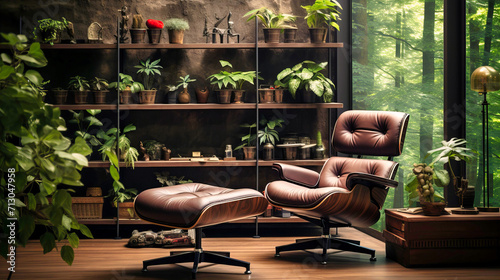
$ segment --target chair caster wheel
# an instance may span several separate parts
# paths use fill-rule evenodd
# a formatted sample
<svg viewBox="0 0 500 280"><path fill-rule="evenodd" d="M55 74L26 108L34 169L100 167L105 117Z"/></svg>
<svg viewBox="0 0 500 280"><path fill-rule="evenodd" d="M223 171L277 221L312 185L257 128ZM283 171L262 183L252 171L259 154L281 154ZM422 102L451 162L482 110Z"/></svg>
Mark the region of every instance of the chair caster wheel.
<svg viewBox="0 0 500 280"><path fill-rule="evenodd" d="M372 257L371 256L370 261L376 261L377 260L376 257Z"/></svg>
<svg viewBox="0 0 500 280"><path fill-rule="evenodd" d="M321 263L322 265L326 265L328 263L326 261L322 261Z"/></svg>
<svg viewBox="0 0 500 280"><path fill-rule="evenodd" d="M275 257L280 257L280 255L281 254L277 253L276 252Z"/></svg>
<svg viewBox="0 0 500 280"><path fill-rule="evenodd" d="M143 272L147 272L148 271L147 268L143 268L142 271Z"/></svg>
<svg viewBox="0 0 500 280"><path fill-rule="evenodd" d="M245 271L245 274L251 274L251 272L252 271L249 270Z"/></svg>

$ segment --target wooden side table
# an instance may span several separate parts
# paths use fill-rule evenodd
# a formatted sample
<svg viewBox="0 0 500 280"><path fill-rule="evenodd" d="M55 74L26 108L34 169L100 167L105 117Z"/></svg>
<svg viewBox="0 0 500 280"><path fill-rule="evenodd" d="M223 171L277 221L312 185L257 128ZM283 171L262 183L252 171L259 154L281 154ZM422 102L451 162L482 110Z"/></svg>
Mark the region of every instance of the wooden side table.
<svg viewBox="0 0 500 280"><path fill-rule="evenodd" d="M396 261L406 267L430 265L481 265L494 263L498 266L500 259L500 213L481 213L477 215L460 215L454 214L438 216L427 216L400 212L394 209L385 209L386 219L386 228L383 234L386 241L386 256ZM451 208L445 209L451 213Z"/></svg>

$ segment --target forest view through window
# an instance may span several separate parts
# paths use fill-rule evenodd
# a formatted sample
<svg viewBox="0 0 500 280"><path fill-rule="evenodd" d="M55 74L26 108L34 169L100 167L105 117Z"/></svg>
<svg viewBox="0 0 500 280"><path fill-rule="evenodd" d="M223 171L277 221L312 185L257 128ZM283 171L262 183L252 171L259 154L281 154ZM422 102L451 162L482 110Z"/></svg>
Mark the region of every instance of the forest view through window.
<svg viewBox="0 0 500 280"><path fill-rule="evenodd" d="M403 111L411 115L403 154L395 159L401 165L396 179L401 183L398 188L390 191L383 207L384 209L410 206L408 194L405 189L413 163L430 162L425 157L427 151L441 146L443 138L443 82L444 49L443 44L443 0L353 0L352 45L353 109ZM467 164L466 176L469 180L469 185L475 186L475 206L482 206L483 197L482 192L483 168L481 158L482 144L481 111L482 96L470 90L470 74L479 66L488 65L500 72L500 28L498 20L500 16L499 4L495 4L496 0L467 0L466 33L467 65L465 80L467 84L466 101L466 133L467 147L479 152L478 156L471 162ZM489 205L500 206L500 135L500 101L499 92L490 92L488 96L489 108L490 162L490 179L493 189ZM373 228L380 231L384 228L385 220L383 216Z"/></svg>

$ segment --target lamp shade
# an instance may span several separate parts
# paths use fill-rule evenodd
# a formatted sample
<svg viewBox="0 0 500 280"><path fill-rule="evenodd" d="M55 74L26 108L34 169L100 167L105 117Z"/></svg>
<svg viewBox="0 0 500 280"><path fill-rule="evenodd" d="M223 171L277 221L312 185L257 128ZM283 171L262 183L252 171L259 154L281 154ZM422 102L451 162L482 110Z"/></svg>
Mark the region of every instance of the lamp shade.
<svg viewBox="0 0 500 280"><path fill-rule="evenodd" d="M489 66L481 66L474 71L471 76L471 89L480 93L500 90L500 74L493 68Z"/></svg>

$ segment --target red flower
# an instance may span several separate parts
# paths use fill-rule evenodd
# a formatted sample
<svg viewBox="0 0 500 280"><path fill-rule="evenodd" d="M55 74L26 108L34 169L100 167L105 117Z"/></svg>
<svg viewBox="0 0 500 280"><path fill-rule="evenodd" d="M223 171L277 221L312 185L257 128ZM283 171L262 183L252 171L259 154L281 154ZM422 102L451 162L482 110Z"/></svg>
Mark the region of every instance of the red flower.
<svg viewBox="0 0 500 280"><path fill-rule="evenodd" d="M147 27L151 29L162 29L164 27L164 23L162 21L158 20L148 19L146 22Z"/></svg>

